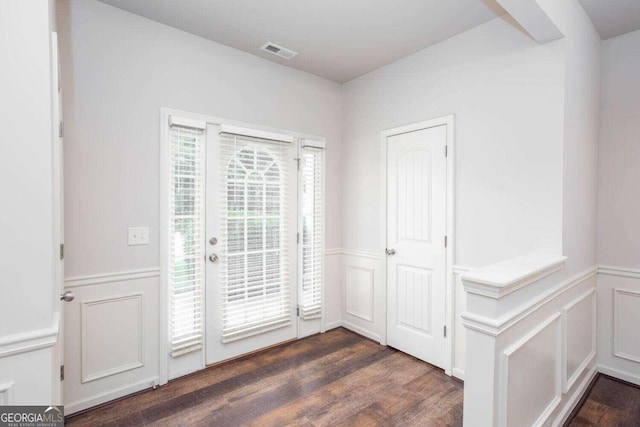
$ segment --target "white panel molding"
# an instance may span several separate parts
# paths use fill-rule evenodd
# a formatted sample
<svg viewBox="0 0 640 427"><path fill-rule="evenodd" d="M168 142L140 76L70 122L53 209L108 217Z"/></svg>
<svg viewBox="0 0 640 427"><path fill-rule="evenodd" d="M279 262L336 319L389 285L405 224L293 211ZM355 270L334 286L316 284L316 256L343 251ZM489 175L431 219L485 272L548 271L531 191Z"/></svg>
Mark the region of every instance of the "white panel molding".
<svg viewBox="0 0 640 427"><path fill-rule="evenodd" d="M640 269L635 269L622 267L608 266L604 266L602 265L598 267L598 274L612 276L624 277L629 278L640 279Z"/></svg>
<svg viewBox="0 0 640 427"><path fill-rule="evenodd" d="M560 270L564 267L567 257L553 254L532 254L503 261L463 274L462 279L467 292L498 299Z"/></svg>
<svg viewBox="0 0 640 427"><path fill-rule="evenodd" d="M10 335L0 338L0 358L33 351L53 346L57 343L60 323L60 312L55 312L53 316L52 323L50 327L27 332Z"/></svg>
<svg viewBox="0 0 640 427"><path fill-rule="evenodd" d="M620 358L630 360L630 361L640 363L640 352L637 354L630 354L620 350L623 343L620 335L620 331L623 324L620 318L622 311L620 307L621 298L636 298L640 299L640 292L618 288L614 288L614 302L613 325L613 355Z"/></svg>
<svg viewBox="0 0 640 427"><path fill-rule="evenodd" d="M562 344L563 348L562 355L562 389L563 393L567 393L574 385L577 380L592 363L595 359L596 355L596 315L596 289L594 288L579 296L563 307L561 311L562 315L562 321L563 335ZM587 298L591 298L591 313L592 317L591 328L591 350L586 356L571 376L568 376L568 344L568 320L571 310Z"/></svg>
<svg viewBox="0 0 640 427"><path fill-rule="evenodd" d="M75 401L64 405L66 414L70 414L78 412L127 395L156 386L159 382L159 376L153 376L141 381L95 396L85 399Z"/></svg>
<svg viewBox="0 0 640 427"><path fill-rule="evenodd" d="M555 329L554 340L556 357L555 364L555 394L545 409L540 415L533 426L540 426L545 423L561 401L562 396L561 385L561 342L560 323L561 313L555 313L550 317L511 346L502 352L499 371L501 388L500 387L499 405L498 409L500 425L506 427L508 414L508 403L509 392L508 388L509 370L509 361L511 357L519 351L530 341L547 328L556 322Z"/></svg>
<svg viewBox="0 0 640 427"><path fill-rule="evenodd" d="M131 294L81 302L81 371L82 373L81 382L85 383L114 375L144 366L144 323L143 294L141 291ZM87 335L89 326L88 322L87 313L91 306L106 304L113 304L133 299L137 300L138 308L137 318L138 324L138 342L137 359L123 365L102 371L96 372L89 372L87 340Z"/></svg>
<svg viewBox="0 0 640 427"><path fill-rule="evenodd" d="M492 319L485 316L478 315L467 312L461 314L464 326L482 333L493 336L498 336L513 326L532 313L562 294L592 278L596 276L597 268L594 266L574 276L543 293L525 304L523 304L497 319Z"/></svg>
<svg viewBox="0 0 640 427"><path fill-rule="evenodd" d="M377 342L381 341L380 335L376 333L356 325L350 322L343 320L341 323L343 327L357 333L358 334Z"/></svg>
<svg viewBox="0 0 640 427"><path fill-rule="evenodd" d="M107 273L92 275L73 277L65 279L65 288L71 288L119 282L141 279L159 277L160 275L160 268L153 268L151 269L144 269L121 272Z"/></svg>
<svg viewBox="0 0 640 427"><path fill-rule="evenodd" d="M10 381L0 384L0 406L6 406L14 404L14 393L13 391L14 381Z"/></svg>
<svg viewBox="0 0 640 427"><path fill-rule="evenodd" d="M347 278L349 277L349 270L355 270L365 272L368 278L368 283L353 283L347 280L345 285L346 289L346 312L351 315L362 319L369 322L373 322L374 316L374 284L375 270L372 268L367 268L359 266L347 265L345 273ZM369 308L368 312L361 311L360 308L353 305L352 300L354 296L352 288L361 286L366 286L368 291L368 304Z"/></svg>

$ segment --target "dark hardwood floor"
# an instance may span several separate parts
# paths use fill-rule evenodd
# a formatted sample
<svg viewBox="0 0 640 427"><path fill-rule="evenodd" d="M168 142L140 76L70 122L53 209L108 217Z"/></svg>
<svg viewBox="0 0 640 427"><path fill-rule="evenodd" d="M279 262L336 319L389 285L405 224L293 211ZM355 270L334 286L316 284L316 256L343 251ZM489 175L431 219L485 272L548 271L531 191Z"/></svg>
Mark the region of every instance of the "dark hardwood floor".
<svg viewBox="0 0 640 427"><path fill-rule="evenodd" d="M599 375L581 407L569 425L573 427L593 426L640 427L640 388L604 375Z"/></svg>
<svg viewBox="0 0 640 427"><path fill-rule="evenodd" d="M143 425L166 426L312 426L462 426L463 387L461 383L445 375L441 370L398 351L380 345L344 329L340 328L210 368L196 374L176 380L154 391L148 391L66 418L68 426L138 426Z"/></svg>

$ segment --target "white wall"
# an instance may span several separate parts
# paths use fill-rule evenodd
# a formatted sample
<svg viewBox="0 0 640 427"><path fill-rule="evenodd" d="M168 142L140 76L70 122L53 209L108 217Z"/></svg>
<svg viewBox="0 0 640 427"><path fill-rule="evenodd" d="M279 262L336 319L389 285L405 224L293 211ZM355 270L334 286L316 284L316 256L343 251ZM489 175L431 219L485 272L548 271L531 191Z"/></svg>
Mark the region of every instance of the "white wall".
<svg viewBox="0 0 640 427"><path fill-rule="evenodd" d="M562 170L564 95L564 53L560 42L540 46L505 19L497 18L485 24L348 83L344 85L343 151L343 236L344 248L381 254L384 247L384 232L380 228L380 135L382 130L450 114L455 114L456 173L455 265L477 267L533 251L560 253L562 245ZM379 311L368 325L370 335L380 335ZM455 296L458 302L464 299L463 293ZM462 361L464 353L460 351L457 360ZM453 366L461 371L464 366Z"/></svg>
<svg viewBox="0 0 640 427"><path fill-rule="evenodd" d="M53 209L51 93L50 48L50 12L48 2L25 2L18 0L0 1L0 111L2 122L2 154L0 158L0 183L3 202L0 214L0 271L2 275L0 308L0 404L53 404L53 346L56 342L58 325L53 280Z"/></svg>
<svg viewBox="0 0 640 427"><path fill-rule="evenodd" d="M339 170L340 146L340 85L288 68L148 20L93 0L71 1L61 14L66 28L62 30L65 92L64 101L66 127L66 192L67 254L66 273L69 277L158 266L159 147L160 107L167 107L326 136L328 161L327 248L340 246L340 227L338 211L340 190L336 176ZM148 224L151 228L151 245L127 247L127 226Z"/></svg>
<svg viewBox="0 0 640 427"><path fill-rule="evenodd" d="M556 252L560 250L561 222L561 194L556 185L561 178L562 159L563 63L556 44L540 46L503 19L497 18L485 24L348 83L344 84L344 162L343 179L345 183L343 214L344 247L351 249L378 251L384 246L380 225L380 132L384 129L454 113L456 122L456 232L456 264L485 265L510 256L533 250Z"/></svg>
<svg viewBox="0 0 640 427"><path fill-rule="evenodd" d="M600 368L603 372L640 384L640 349L637 338L637 332L640 327L640 223L640 200L637 196L637 187L640 180L640 148L638 141L640 124L640 31L636 31L603 42L601 125L599 159L598 262L603 267L598 278L599 326L598 353Z"/></svg>
<svg viewBox="0 0 640 427"><path fill-rule="evenodd" d="M551 0L540 0L540 4L548 15L564 35L563 44L566 55L565 86L564 137L563 161L562 254L568 257L567 266L564 273L567 276L592 268L596 263L597 174L598 137L599 127L601 41L590 20L576 0L561 1Z"/></svg>
<svg viewBox="0 0 640 427"><path fill-rule="evenodd" d="M68 342L80 342L81 304L99 301L116 304L126 304L121 298L142 294L143 313L129 309L130 316L146 318L143 324L144 357L134 353L126 360L100 360L99 371L112 372L109 376L84 382L82 387L67 391L69 409L75 411L114 397L118 393L131 392L157 382L159 369L157 317L159 280L160 107L166 107L323 136L327 142L327 250L341 246L341 87L336 83L268 61L154 22L93 0L58 1L64 98L65 132L65 171L66 285L76 291L78 303L70 307L65 320L73 325L74 337L68 337ZM74 347L67 344L67 358L74 361L68 380L78 384L88 376L79 370L82 358L92 357L87 344L80 343ZM326 322L334 326L340 323L340 283L328 280ZM127 247L128 226L150 226L150 245ZM114 304L113 310L100 312L103 324L115 323L119 308Z"/></svg>
<svg viewBox="0 0 640 427"><path fill-rule="evenodd" d="M635 197L640 179L640 145L637 140L640 133L640 86L638 78L640 74L640 31L636 31L603 42L602 95L602 109L599 158L600 170L598 240L598 262L603 265L633 268L640 268L640 198Z"/></svg>

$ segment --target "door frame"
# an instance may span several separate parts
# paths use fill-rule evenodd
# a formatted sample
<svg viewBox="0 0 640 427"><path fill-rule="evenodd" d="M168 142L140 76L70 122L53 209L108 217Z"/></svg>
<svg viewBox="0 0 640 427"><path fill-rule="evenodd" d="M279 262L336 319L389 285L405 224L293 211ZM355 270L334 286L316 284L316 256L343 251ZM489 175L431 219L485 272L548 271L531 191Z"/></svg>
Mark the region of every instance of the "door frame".
<svg viewBox="0 0 640 427"><path fill-rule="evenodd" d="M160 178L159 182L160 208L159 237L160 266L159 317L159 385L167 384L169 380L169 342L170 320L169 311L170 292L168 280L169 262L168 254L164 249L168 244L169 207L168 202L170 176L169 165L170 153L169 149L170 133L169 118L173 115L183 119L225 126L250 129L267 137L274 134L287 136L293 138L296 146L296 154L298 154L299 146L298 140L303 139L316 142L324 146L326 142L326 138L322 136L225 118L166 107L160 107ZM203 326L205 330L203 337L203 347L200 353L200 367L196 370L186 370L177 376L180 376L206 368L206 312L205 308L206 296L202 299L203 321ZM298 273L297 269L292 278L294 285L298 287ZM324 313L320 326L324 331ZM296 325L298 338L301 338L298 325ZM292 256L297 260L297 250ZM299 216L299 207L296 208ZM206 148L204 152L206 158ZM296 198L298 194L296 189ZM296 222L300 219L296 218Z"/></svg>
<svg viewBox="0 0 640 427"><path fill-rule="evenodd" d="M455 339L454 334L455 315L454 310L454 278L453 274L455 235L455 162L454 114L428 120L383 130L381 134L381 161L380 165L381 171L381 221L380 228L384 246L381 250L383 260L381 264L382 287L385 298L382 314L384 325L381 331L380 344L387 345L387 304L388 300L387 273L387 256L383 253L388 246L387 222L388 216L388 187L388 138L400 134L446 125L446 144L447 148L446 165L446 233L447 239L445 277L445 325L447 333L445 339L445 362L444 369L446 374L452 376L452 371Z"/></svg>

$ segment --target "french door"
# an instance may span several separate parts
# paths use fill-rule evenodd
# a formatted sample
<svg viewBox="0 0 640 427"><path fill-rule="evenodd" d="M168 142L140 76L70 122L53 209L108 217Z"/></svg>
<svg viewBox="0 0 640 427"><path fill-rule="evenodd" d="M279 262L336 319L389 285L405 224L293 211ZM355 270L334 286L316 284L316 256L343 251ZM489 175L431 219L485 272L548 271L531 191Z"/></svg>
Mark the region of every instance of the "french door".
<svg viewBox="0 0 640 427"><path fill-rule="evenodd" d="M205 317L206 364L216 363L297 337L297 185L297 144L293 141L281 141L226 132L220 126L208 124L206 129L205 244Z"/></svg>

